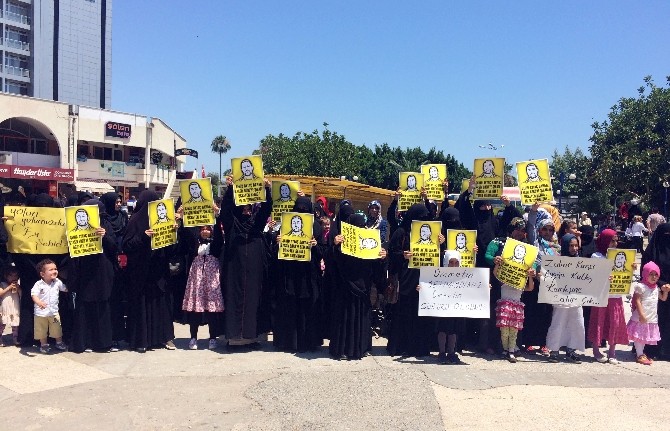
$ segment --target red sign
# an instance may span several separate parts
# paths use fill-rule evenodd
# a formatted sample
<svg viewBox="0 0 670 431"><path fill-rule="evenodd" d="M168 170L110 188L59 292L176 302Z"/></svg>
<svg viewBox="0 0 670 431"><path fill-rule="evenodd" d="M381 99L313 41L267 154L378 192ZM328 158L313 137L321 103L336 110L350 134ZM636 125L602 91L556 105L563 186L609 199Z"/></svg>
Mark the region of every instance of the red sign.
<svg viewBox="0 0 670 431"><path fill-rule="evenodd" d="M74 181L74 169L68 169L45 167L38 167L0 164L0 178L28 179L49 180L60 181L65 182Z"/></svg>

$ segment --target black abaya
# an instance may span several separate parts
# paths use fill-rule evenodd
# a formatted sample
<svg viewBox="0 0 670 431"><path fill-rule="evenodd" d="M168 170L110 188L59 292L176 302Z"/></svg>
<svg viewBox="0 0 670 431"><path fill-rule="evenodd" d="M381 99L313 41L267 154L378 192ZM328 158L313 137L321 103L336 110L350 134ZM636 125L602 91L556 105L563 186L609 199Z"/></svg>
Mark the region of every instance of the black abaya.
<svg viewBox="0 0 670 431"><path fill-rule="evenodd" d="M657 283L659 287L670 283L670 223L665 223L658 226L647 248L643 253L641 265L644 266L647 262L652 261L658 265L661 272L660 277ZM664 301L659 300L657 309L658 313L658 322L661 338L657 346L646 345L645 350L652 356L664 359L670 359L670 317L670 300Z"/></svg>

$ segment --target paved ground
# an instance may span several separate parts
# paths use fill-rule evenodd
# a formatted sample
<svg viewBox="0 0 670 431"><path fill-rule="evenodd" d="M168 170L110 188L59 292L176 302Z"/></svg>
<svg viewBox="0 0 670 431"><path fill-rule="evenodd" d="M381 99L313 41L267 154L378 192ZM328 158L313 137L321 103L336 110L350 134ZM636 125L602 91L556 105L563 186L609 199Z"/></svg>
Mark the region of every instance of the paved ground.
<svg viewBox="0 0 670 431"><path fill-rule="evenodd" d="M329 359L325 348L314 354L296 355L274 352L267 342L260 351L230 353L224 348L209 352L203 340L198 351L186 350L188 329L177 324L177 351L158 350L143 354L127 351L106 354L88 353L60 353L47 356L13 347L0 348L0 399L3 422L18 430L117 429L354 430L362 429L407 430L508 430L539 426L557 430L591 429L595 430L642 429L670 421L670 409L661 407L670 387L670 362L657 362L647 367L634 363L627 346L619 351L620 365L601 364L589 361L579 365L566 363L550 364L540 357L525 358L515 365L494 357L462 356L464 364L452 366L438 365L435 357L400 359L386 356L383 339L375 340L374 355L361 361L341 362Z"/></svg>

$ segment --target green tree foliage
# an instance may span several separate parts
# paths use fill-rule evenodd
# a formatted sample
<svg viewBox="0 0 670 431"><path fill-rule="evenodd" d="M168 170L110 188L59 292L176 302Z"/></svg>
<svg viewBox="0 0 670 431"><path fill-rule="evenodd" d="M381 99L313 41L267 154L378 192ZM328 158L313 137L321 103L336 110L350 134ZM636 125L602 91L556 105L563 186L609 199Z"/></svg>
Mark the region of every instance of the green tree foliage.
<svg viewBox="0 0 670 431"><path fill-rule="evenodd" d="M348 141L345 136L331 131L327 128L328 124L324 122L324 129L320 134L317 129L310 133L298 132L290 137L283 134L267 136L261 140L259 148L253 153L263 155L264 170L268 173L336 177L345 176L350 179L357 175L358 181L374 186L389 189L396 189L398 181L398 173L404 171L417 171L423 163L446 163L451 186L460 188L461 179L469 177L471 173L452 156L432 148L427 153L418 147L405 149L398 147L392 148L388 144L376 145L373 150L363 145L356 145Z"/></svg>
<svg viewBox="0 0 670 431"><path fill-rule="evenodd" d="M594 132L590 139L591 143L590 150L592 156L589 182L591 190L609 190L611 196L638 195L646 202L661 203L663 191L662 181L669 179L670 157L670 77L666 78L669 85L661 88L655 85L650 76L644 78L645 85L639 88L637 98L622 98L611 108L607 121L593 123Z"/></svg>
<svg viewBox="0 0 670 431"><path fill-rule="evenodd" d="M223 175L222 174L222 155L226 153L231 149L231 145L227 137L223 135L219 135L212 140L211 145L211 151L219 154L220 161L220 165L219 176Z"/></svg>

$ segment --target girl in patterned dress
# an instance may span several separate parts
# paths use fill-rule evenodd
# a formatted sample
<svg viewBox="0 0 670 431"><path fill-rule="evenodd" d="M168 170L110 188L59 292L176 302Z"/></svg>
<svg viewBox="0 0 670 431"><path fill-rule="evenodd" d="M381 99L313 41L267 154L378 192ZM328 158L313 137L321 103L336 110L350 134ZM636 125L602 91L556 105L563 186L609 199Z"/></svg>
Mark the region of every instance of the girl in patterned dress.
<svg viewBox="0 0 670 431"><path fill-rule="evenodd" d="M2 339L2 335L7 324L12 327L13 343L18 346L18 331L20 319L20 300L21 288L19 282L19 275L16 268L10 267L4 271L4 281L0 283L0 347L4 346Z"/></svg>
<svg viewBox="0 0 670 431"><path fill-rule="evenodd" d="M216 337L222 334L224 306L220 282L220 271L219 256L222 246L218 240L213 240L212 236L213 230L212 226L201 226L199 232L199 236L192 247L197 254L193 260L190 269L182 306L186 320L190 326L191 337L188 349L197 350L197 333L200 325L209 324L209 349L215 349L217 345Z"/></svg>

